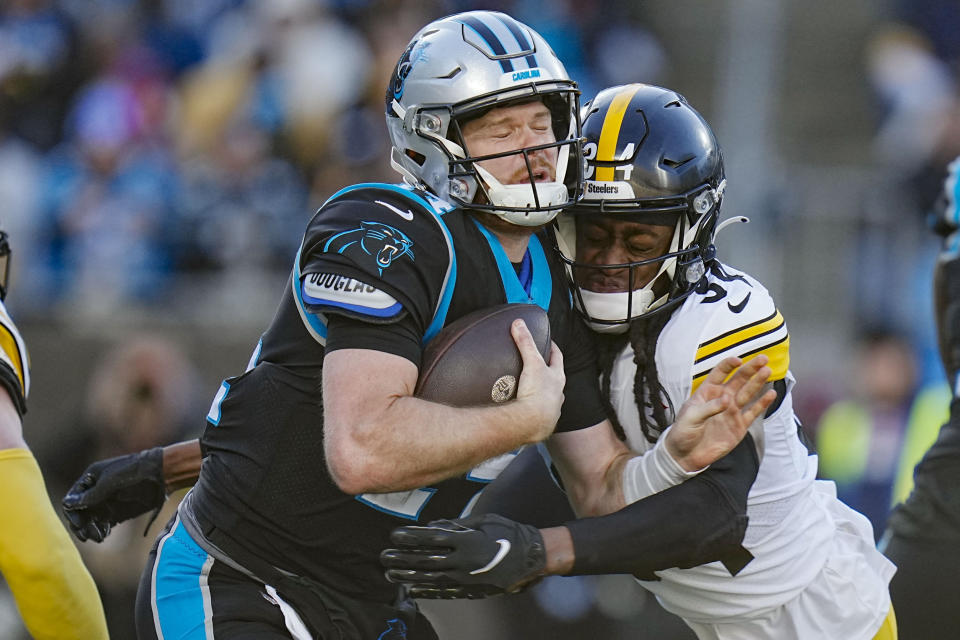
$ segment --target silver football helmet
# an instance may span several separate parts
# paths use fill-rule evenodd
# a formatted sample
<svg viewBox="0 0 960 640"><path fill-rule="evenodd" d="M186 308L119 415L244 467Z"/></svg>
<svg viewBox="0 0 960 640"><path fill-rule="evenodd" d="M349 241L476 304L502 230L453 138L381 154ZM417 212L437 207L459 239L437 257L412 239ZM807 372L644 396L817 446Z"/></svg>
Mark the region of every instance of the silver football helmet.
<svg viewBox="0 0 960 640"><path fill-rule="evenodd" d="M583 200L558 219L558 245L572 282L576 305L594 330L606 333L626 332L632 319L671 309L691 294L715 256L714 237L726 183L721 149L708 123L679 93L643 83L607 88L584 106L583 120L584 150L587 166ZM651 259L620 264L601 265L576 262L576 220L600 217L673 227L672 241L666 253ZM592 277L627 270L628 283L623 292L596 292L582 285ZM646 285L640 287L635 274L639 266L658 265L658 271Z"/></svg>
<svg viewBox="0 0 960 640"><path fill-rule="evenodd" d="M469 11L435 21L417 32L400 58L386 93L386 119L392 143L391 164L409 183L425 187L439 197L465 207L494 213L512 224L527 226L544 225L579 197L583 171L580 149L579 91L546 41L534 30L503 13L491 11ZM494 108L533 101L540 100L550 111L556 142L492 155L472 156L464 144L459 125ZM503 184L477 163L514 154L523 154L530 183ZM558 154L554 181L536 182L528 154L553 147Z"/></svg>

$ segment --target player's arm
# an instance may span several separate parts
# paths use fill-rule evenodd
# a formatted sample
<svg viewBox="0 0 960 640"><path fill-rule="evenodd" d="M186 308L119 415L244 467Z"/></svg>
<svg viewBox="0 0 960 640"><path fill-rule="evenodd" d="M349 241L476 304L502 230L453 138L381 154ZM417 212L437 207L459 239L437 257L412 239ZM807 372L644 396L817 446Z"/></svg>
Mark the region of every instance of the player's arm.
<svg viewBox="0 0 960 640"><path fill-rule="evenodd" d="M414 592L421 597L476 597L518 589L546 574L631 573L652 579L654 570L694 566L721 559L734 574L751 559L740 545L746 526L746 499L759 465L751 438L745 438L748 427L762 416L777 394L769 390L756 400L770 373L762 356L741 368L725 382L741 360L730 357L718 365L678 414L674 427L682 434L699 433L701 437L682 439L678 451L696 456L697 464L708 463L711 469L679 485L647 497L611 515L580 520L541 530L491 514L454 521L437 521L426 527L402 527L391 536L398 548L384 551L382 560L392 581L415 583ZM579 461L579 454L554 447L554 458L569 493L572 479L576 493L570 500L581 514L592 508L600 512L624 497L614 490L621 477L636 471L623 464L614 464L608 472L597 466L592 479L606 487L598 491L584 485L576 474L589 470L589 459ZM730 451L717 459L709 459L723 442L734 442ZM600 446L583 450L586 458L604 453ZM558 450L565 455L563 463L555 455ZM576 436L577 432L553 437Z"/></svg>
<svg viewBox="0 0 960 640"><path fill-rule="evenodd" d="M90 465L68 491L62 501L63 510L72 533L81 541L91 540L101 543L116 524L160 508L170 493L193 485L199 476L203 455L199 440L195 439L95 462Z"/></svg>
<svg viewBox="0 0 960 640"><path fill-rule="evenodd" d="M541 357L527 328L520 321L510 328L522 356L523 366L516 399L498 406L459 408L423 400L413 396L418 374L418 367L405 357L369 349L338 349L328 353L324 359L323 380L325 448L328 467L339 488L348 493L387 492L421 487L464 472L488 459L526 444L540 441L550 435L559 415L564 383L563 356L553 344L549 366Z"/></svg>
<svg viewBox="0 0 960 640"><path fill-rule="evenodd" d="M757 356L742 366L739 358L726 358L711 371L704 382L679 410L676 420L652 449L641 456L631 452L615 437L608 423L603 423L585 430L555 434L547 444L576 512L580 517L606 514L618 510L626 504L687 480L730 452L743 438L751 424L760 417L777 396L772 389L760 395L770 374L766 356Z"/></svg>
<svg viewBox="0 0 960 640"><path fill-rule="evenodd" d="M407 196L394 189L357 189L326 203L308 226L294 275L296 301L307 329L325 349L322 379L324 447L327 467L335 483L346 493L390 492L421 487L466 471L487 459L547 437L553 430L562 404L564 379L563 357L554 349L549 367L537 351L526 328L512 331L521 348L523 363L516 399L501 405L481 408L457 408L416 398L414 394L423 343L434 335L445 293L456 281L456 257L447 229L419 196Z"/></svg>
<svg viewBox="0 0 960 640"><path fill-rule="evenodd" d="M39 467L23 438L21 422L29 373L23 366L26 356L20 336L0 303L0 329L12 339L1 341L0 370L0 514L0 571L10 588L27 629L37 640L107 638L107 629L103 610L95 584L51 505Z"/></svg>
<svg viewBox="0 0 960 640"><path fill-rule="evenodd" d="M380 555L390 580L409 584L411 596L428 598L452 598L477 597L515 591L545 575L573 575L631 573L643 579L656 579L654 572L676 567L688 568L720 560L733 576L753 558L741 545L747 524L746 500L760 464L749 434L734 450L693 479L632 504L618 512L600 517L571 521L562 526L539 529L491 513L454 521L437 521L426 527L405 527L395 530L391 539L398 546Z"/></svg>

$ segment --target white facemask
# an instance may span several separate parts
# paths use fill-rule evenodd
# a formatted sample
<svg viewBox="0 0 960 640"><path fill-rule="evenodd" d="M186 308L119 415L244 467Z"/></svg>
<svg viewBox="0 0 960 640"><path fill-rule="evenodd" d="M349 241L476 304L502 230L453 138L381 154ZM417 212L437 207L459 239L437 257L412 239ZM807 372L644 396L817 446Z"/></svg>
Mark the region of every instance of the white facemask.
<svg viewBox="0 0 960 640"><path fill-rule="evenodd" d="M539 226L549 222L560 213L561 209L545 210L535 210L538 200L540 207L557 206L566 203L569 197L567 187L563 181L566 171L569 154L565 148L561 146L556 173L557 179L549 182L510 184L505 186L489 172L478 164L473 165L486 186L489 199L495 206L515 208L515 210L494 212L508 222L521 226ZM533 195L536 188L536 197Z"/></svg>
<svg viewBox="0 0 960 640"><path fill-rule="evenodd" d="M632 291L632 295L627 292L595 292L581 288L580 292L585 313L593 320L621 321L620 324L605 324L593 321L588 321L588 325L595 331L599 333L614 334L625 333L629 328L629 324L622 321L627 318L628 303L632 305L633 316L646 311L654 301L654 292L647 287Z"/></svg>

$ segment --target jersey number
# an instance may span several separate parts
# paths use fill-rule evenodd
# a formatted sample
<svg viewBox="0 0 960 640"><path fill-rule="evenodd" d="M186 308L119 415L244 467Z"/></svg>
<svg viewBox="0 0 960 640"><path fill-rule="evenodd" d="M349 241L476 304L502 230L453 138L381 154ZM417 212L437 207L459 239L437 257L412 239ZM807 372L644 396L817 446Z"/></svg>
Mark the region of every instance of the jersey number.
<svg viewBox="0 0 960 640"><path fill-rule="evenodd" d="M397 516L416 521L426 504L437 490L433 488L421 488L413 490L389 493L369 493L356 496L357 500L375 509Z"/></svg>
<svg viewBox="0 0 960 640"><path fill-rule="evenodd" d="M418 520L423 509L436 492L437 488L421 488L413 490L388 493L369 493L356 496L357 500L375 509L400 517L412 520ZM470 481L488 483L495 479L518 454L519 450L489 459L471 470L465 477Z"/></svg>

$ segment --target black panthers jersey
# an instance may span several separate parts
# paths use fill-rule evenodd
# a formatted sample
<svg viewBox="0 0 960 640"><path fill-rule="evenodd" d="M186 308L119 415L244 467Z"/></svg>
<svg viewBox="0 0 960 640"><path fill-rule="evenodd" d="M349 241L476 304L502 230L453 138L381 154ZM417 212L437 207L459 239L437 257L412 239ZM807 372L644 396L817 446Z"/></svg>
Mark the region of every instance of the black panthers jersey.
<svg viewBox="0 0 960 640"><path fill-rule="evenodd" d="M340 491L326 471L323 444L322 360L327 349L368 348L399 354L418 364L422 348L445 325L475 310L508 302L532 302L547 310L553 338L564 354L567 383L558 431L589 427L604 420L595 365L587 330L573 311L563 272L542 237L533 236L522 264L515 268L494 236L470 214L410 187L370 183L347 188L332 197L309 222L291 277L276 314L243 375L224 381L208 416L202 443L207 455L191 502L199 524L229 554L252 553L280 568L320 581L356 597L392 602L397 590L385 580L377 556L389 544L388 533L398 525L459 516L483 487L497 476L515 454L507 454L486 462L462 476L414 490L385 494L349 495Z"/></svg>

